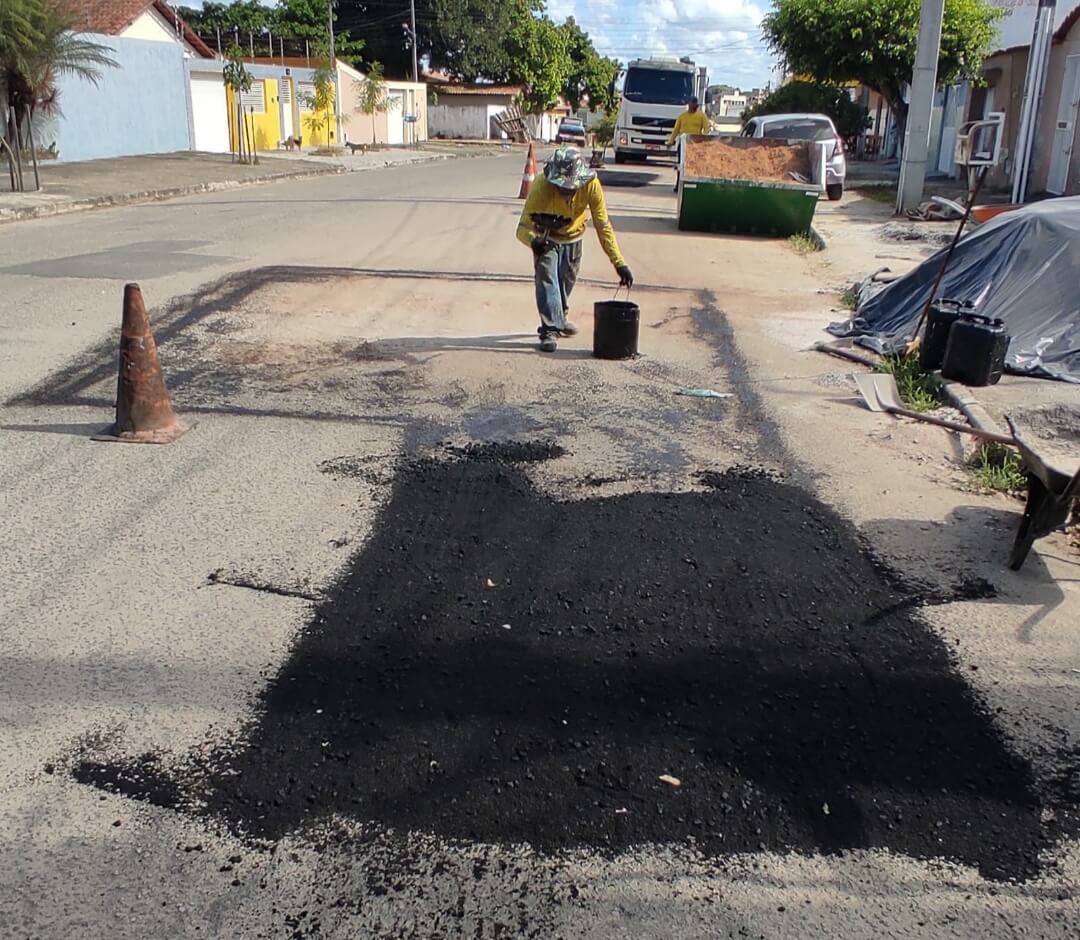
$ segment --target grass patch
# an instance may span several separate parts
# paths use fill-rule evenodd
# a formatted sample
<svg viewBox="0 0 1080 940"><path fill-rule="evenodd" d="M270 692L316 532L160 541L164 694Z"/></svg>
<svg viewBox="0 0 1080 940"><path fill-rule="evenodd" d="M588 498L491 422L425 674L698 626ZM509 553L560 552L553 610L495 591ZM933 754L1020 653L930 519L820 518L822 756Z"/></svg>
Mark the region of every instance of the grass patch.
<svg viewBox="0 0 1080 940"><path fill-rule="evenodd" d="M930 375L921 368L917 356L885 356L878 368L880 372L894 375L902 402L913 411L922 412L932 411L943 403L940 392Z"/></svg>
<svg viewBox="0 0 1080 940"><path fill-rule="evenodd" d="M840 294L840 305L846 309L853 311L857 310L858 306L858 291L854 285L850 285Z"/></svg>
<svg viewBox="0 0 1080 940"><path fill-rule="evenodd" d="M1027 476L1020 457L1013 449L995 442L982 444L969 460L969 467L981 489L1009 493L1025 490L1027 482Z"/></svg>
<svg viewBox="0 0 1080 940"><path fill-rule="evenodd" d="M798 253L803 255L817 252L820 250L819 243L808 233L797 233L789 237L788 243Z"/></svg>

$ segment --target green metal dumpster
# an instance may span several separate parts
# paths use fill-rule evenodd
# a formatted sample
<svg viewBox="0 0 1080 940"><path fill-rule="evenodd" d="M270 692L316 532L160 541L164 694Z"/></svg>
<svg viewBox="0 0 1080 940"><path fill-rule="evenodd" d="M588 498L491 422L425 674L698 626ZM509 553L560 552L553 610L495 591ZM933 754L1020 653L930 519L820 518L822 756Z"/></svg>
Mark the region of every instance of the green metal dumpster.
<svg viewBox="0 0 1080 940"><path fill-rule="evenodd" d="M683 145L680 157L680 181L678 197L678 229L717 233L787 237L810 230L819 197L824 191L823 185L813 182L745 179L688 175L685 169L687 146ZM815 145L802 141L790 141L791 146L806 147L807 179L819 178L820 156ZM744 138L738 141L741 149L754 141Z"/></svg>

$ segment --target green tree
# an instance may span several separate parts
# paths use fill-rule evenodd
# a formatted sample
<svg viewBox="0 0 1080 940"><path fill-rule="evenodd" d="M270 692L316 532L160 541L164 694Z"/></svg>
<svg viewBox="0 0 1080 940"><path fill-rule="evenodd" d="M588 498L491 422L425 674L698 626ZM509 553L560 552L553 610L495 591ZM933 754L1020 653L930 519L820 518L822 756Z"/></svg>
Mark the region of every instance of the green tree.
<svg viewBox="0 0 1080 940"><path fill-rule="evenodd" d="M430 0L432 18L425 50L433 65L462 81L473 82L479 79L505 80L513 68L505 38L521 19L530 15L535 4L525 0Z"/></svg>
<svg viewBox="0 0 1080 940"><path fill-rule="evenodd" d="M761 24L768 45L793 75L832 85L856 80L879 92L892 107L902 134L908 111L901 90L912 79L920 19L920 0L774 0L774 7ZM995 38L995 23L1004 13L985 0L946 0L937 80L942 84L976 78Z"/></svg>
<svg viewBox="0 0 1080 940"><path fill-rule="evenodd" d="M274 35L294 39L304 39L321 44L328 39L328 9L326 0L279 0L278 4L270 10L272 14L269 25ZM365 44L362 39L354 38L350 32L340 27L336 8L334 12L335 36L335 53L338 58L354 66L360 63Z"/></svg>
<svg viewBox="0 0 1080 940"><path fill-rule="evenodd" d="M603 117L593 123L589 129L594 136L595 142L603 149L610 145L614 137L617 115L614 110L608 110Z"/></svg>
<svg viewBox="0 0 1080 940"><path fill-rule="evenodd" d="M73 9L57 0L0 0L0 97L6 103L7 121L3 134L12 148L21 147L25 144L30 119L38 113L57 114L60 110L58 80L64 76L75 76L96 85L100 80L104 69L117 66L110 47L91 40L76 32L79 16Z"/></svg>
<svg viewBox="0 0 1080 940"><path fill-rule="evenodd" d="M354 37L363 38L365 45L364 58L366 62L378 61L383 64L387 74L393 77L404 77L412 72L411 39L409 32L409 4L400 0L337 0L338 21L342 30ZM419 36L417 49L420 57L429 54L439 27L434 0L416 0L415 5ZM442 56L432 61L435 67L443 67ZM476 34L482 34L485 30L477 29Z"/></svg>
<svg viewBox="0 0 1080 940"><path fill-rule="evenodd" d="M328 35L328 8L326 0L279 0L276 6L271 7L254 0L235 0L230 4L206 3L200 11L189 7L179 7L178 12L193 29L207 37L215 34L219 30L232 43L235 29L239 31L241 41L246 39L249 33L261 38L267 37L324 42ZM335 9L335 51L338 57L352 65L360 61L364 43L339 26L338 15Z"/></svg>
<svg viewBox="0 0 1080 940"><path fill-rule="evenodd" d="M613 110L615 96L614 85L619 69L619 62L599 55L587 33L570 16L559 29L564 33L570 64L570 69L563 86L562 95L575 111L587 98L590 110Z"/></svg>
<svg viewBox="0 0 1080 940"><path fill-rule="evenodd" d="M230 44L225 53L225 61L223 67L223 79L225 84L233 93L235 115L236 143L234 153L240 162L258 162L250 137L253 129L245 112L240 97L241 93L249 91L253 85L254 77L245 67L242 62L242 50L235 44Z"/></svg>
<svg viewBox="0 0 1080 940"><path fill-rule="evenodd" d="M302 103L312 112L305 117L305 123L315 136L325 130L327 148L331 146L330 130L335 121L335 71L331 64L328 45L321 43L316 47L315 54L319 64L314 71L312 81L314 92L303 96Z"/></svg>
<svg viewBox="0 0 1080 940"><path fill-rule="evenodd" d="M567 46L567 35L547 17L530 14L519 17L507 37L507 51L510 61L508 80L525 85L522 101L523 108L530 113L541 113L556 103L564 88L571 71L572 64Z"/></svg>
<svg viewBox="0 0 1080 940"><path fill-rule="evenodd" d="M387 88L381 64L377 62L372 62L367 67L367 75L362 81L353 81L357 99L356 112L372 116L372 144L377 143L374 120L374 115L378 113L385 113L393 106L393 101L387 94Z"/></svg>
<svg viewBox="0 0 1080 940"><path fill-rule="evenodd" d="M744 122L758 115L788 113L823 113L832 118L838 132L850 150L857 136L869 126L870 121L866 108L853 101L845 89L811 82L793 81L775 90L760 103L743 111L742 116Z"/></svg>

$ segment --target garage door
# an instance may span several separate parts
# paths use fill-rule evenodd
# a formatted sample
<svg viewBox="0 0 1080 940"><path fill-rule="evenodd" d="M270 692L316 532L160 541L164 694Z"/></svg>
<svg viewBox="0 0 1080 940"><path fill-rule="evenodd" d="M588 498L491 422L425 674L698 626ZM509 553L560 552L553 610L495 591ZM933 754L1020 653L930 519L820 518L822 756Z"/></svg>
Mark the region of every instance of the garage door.
<svg viewBox="0 0 1080 940"><path fill-rule="evenodd" d="M404 143L404 125L403 121L404 109L404 95L402 91L387 93L388 109L386 113L387 123L387 142L391 145L400 145Z"/></svg>
<svg viewBox="0 0 1080 940"><path fill-rule="evenodd" d="M221 74L191 74L191 94L194 130L194 146L196 150L207 152L230 152L229 131L225 89Z"/></svg>

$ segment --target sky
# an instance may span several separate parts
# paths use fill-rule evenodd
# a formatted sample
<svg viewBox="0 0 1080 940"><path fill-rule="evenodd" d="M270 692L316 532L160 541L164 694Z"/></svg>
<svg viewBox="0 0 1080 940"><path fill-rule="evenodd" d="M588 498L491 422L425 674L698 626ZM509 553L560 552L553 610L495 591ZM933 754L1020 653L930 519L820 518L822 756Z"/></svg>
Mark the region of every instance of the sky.
<svg viewBox="0 0 1080 940"><path fill-rule="evenodd" d="M760 25L769 5L767 0L596 0L547 0L547 13L558 23L570 15L588 32L598 50L623 62L652 55L694 58L695 64L707 66L710 84L731 84L744 90L763 86L770 80L776 83L775 62L763 43Z"/></svg>
<svg viewBox="0 0 1080 940"><path fill-rule="evenodd" d="M730 84L745 90L779 80L774 61L761 40L760 25L770 0L597 0L547 0L547 14L558 23L570 15L589 33L599 51L624 63L632 59L653 56L692 57L696 64L707 66L710 84ZM176 4L201 8L204 0L176 0ZM272 0L261 0L272 7Z"/></svg>

